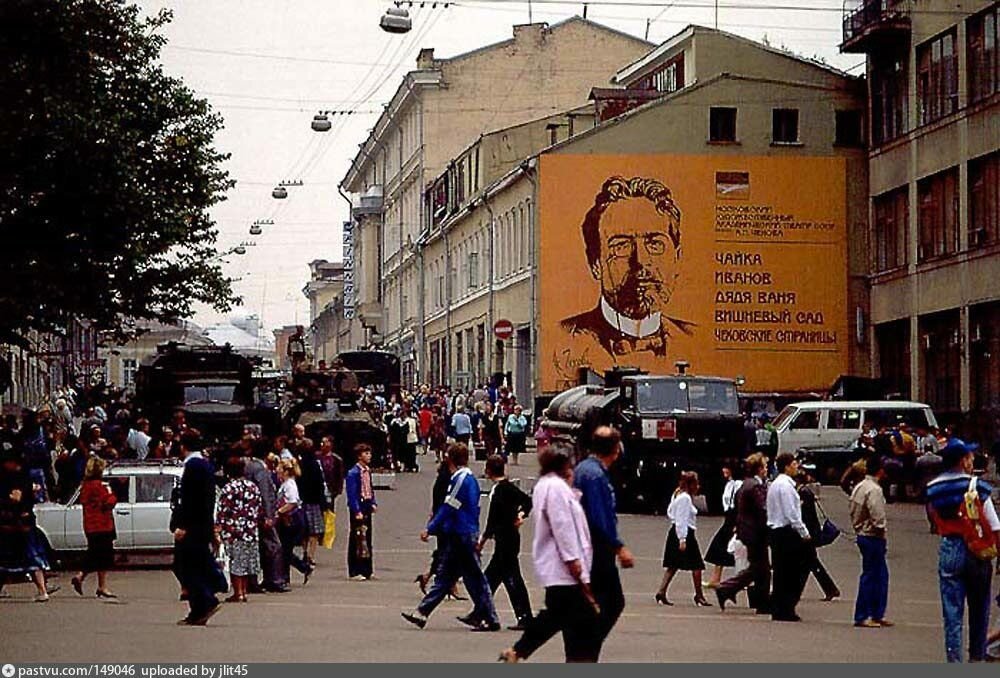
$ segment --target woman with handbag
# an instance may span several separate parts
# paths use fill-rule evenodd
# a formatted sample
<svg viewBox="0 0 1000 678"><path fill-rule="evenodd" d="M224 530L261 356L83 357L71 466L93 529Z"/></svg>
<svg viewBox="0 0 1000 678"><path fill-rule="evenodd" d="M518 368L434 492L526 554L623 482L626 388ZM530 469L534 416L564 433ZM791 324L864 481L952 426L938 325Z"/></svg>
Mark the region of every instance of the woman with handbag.
<svg viewBox="0 0 1000 678"><path fill-rule="evenodd" d="M103 478L106 462L99 457L90 457L86 464L80 498L83 509L83 524L87 542L87 553L83 568L71 581L73 587L77 594L83 595L83 583L89 573L96 572L99 579L95 597L113 599L118 597L107 588L107 573L114 565L114 542L117 537L113 511L118 499Z"/></svg>
<svg viewBox="0 0 1000 678"><path fill-rule="evenodd" d="M248 583L251 579L255 581L261 569L258 533L258 527L263 517L262 497L257 485L245 477L245 463L242 457L232 456L225 461L224 472L229 481L220 493L216 517L216 531L227 554L233 593L225 602L247 602Z"/></svg>
<svg viewBox="0 0 1000 678"><path fill-rule="evenodd" d="M694 604L699 607L707 607L712 605L704 598L702 586L702 574L705 566L696 537L696 518L698 511L693 501L699 490L699 480L696 472L685 471L680 474L679 483L668 506L667 515L672 524L667 536L663 558L664 576L655 598L657 603L669 606L674 605L667 597L667 590L673 578L679 570L691 571L695 591Z"/></svg>
<svg viewBox="0 0 1000 678"><path fill-rule="evenodd" d="M829 602L841 596L841 592L818 556L817 548L831 543L830 530L826 525L832 526L823 513L824 521L820 520L819 513L823 510L811 487L815 481L808 473L802 472L797 477L799 495L801 500L801 507L802 519L810 535L810 540L803 545L807 569L813 574L824 595L823 601ZM836 539L837 531L832 537Z"/></svg>
<svg viewBox="0 0 1000 678"><path fill-rule="evenodd" d="M312 567L305 561L294 553L294 549L302 544L305 530L305 523L296 478L301 474L297 461L293 459L285 459L278 464L278 478L281 483L278 493L276 521L284 559L284 581L290 581L290 567L294 567L304 575L303 586L307 583L313 571Z"/></svg>

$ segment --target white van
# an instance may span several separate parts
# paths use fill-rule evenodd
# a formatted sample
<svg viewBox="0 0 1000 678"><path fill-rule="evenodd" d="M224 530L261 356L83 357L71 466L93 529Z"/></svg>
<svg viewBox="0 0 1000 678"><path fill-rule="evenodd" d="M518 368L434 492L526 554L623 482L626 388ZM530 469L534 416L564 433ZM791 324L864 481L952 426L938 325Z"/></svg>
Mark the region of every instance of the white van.
<svg viewBox="0 0 1000 678"><path fill-rule="evenodd" d="M926 404L904 401L813 401L789 404L779 414L774 423L779 439L779 452L793 452L805 447L849 445L858 439L864 422L870 423L876 430L882 426L894 426L904 421L914 429L936 427L937 423L931 408Z"/></svg>

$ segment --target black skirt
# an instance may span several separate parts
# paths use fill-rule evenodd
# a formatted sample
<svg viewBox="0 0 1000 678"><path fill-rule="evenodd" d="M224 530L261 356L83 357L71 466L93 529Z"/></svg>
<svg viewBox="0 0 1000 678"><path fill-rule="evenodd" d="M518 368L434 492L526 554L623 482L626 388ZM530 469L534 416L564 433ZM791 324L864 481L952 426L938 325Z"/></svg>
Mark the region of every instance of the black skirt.
<svg viewBox="0 0 1000 678"><path fill-rule="evenodd" d="M87 534L87 549L84 567L84 572L99 572L113 569L114 563L114 542L117 535L113 532Z"/></svg>
<svg viewBox="0 0 1000 678"><path fill-rule="evenodd" d="M683 570L687 571L704 570L705 566L696 537L695 530L689 528L686 540L686 549L682 552L679 547L679 541L675 527L671 526L666 542L663 559L663 567L676 570Z"/></svg>
<svg viewBox="0 0 1000 678"><path fill-rule="evenodd" d="M705 555L705 560L714 565L728 567L733 567L735 564L734 554L728 552L728 545L732 538L734 533L736 518L735 510L730 510L725 515L724 521L714 536Z"/></svg>

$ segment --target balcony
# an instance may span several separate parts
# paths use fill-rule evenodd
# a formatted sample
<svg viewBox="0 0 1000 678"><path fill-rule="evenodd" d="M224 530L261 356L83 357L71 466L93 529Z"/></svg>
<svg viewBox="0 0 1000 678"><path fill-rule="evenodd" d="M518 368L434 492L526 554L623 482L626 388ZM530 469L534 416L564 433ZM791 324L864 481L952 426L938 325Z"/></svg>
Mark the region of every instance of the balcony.
<svg viewBox="0 0 1000 678"><path fill-rule="evenodd" d="M864 53L870 51L874 45L888 46L897 44L908 39L911 31L911 23L907 0L863 0L861 5L852 10L845 10L843 21L843 40L839 50L844 53Z"/></svg>

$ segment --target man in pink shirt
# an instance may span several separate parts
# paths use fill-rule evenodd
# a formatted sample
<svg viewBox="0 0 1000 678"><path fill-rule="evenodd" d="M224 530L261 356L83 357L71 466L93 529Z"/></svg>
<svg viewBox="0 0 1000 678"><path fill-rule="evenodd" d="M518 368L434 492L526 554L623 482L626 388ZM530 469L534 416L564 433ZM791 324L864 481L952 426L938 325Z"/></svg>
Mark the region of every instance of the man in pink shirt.
<svg viewBox="0 0 1000 678"><path fill-rule="evenodd" d="M538 455L541 476L533 491L533 518L535 523L533 558L537 581L545 588L545 609L527 623L525 631L520 640L501 654L501 661L512 662L527 658L557 633L562 632L567 662L596 662L598 608L590 589L590 573L592 561L592 548L588 524L577 493L572 487L572 462L567 450L551 446Z"/></svg>

